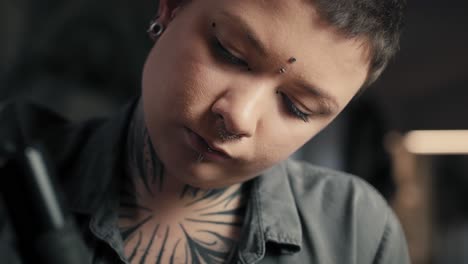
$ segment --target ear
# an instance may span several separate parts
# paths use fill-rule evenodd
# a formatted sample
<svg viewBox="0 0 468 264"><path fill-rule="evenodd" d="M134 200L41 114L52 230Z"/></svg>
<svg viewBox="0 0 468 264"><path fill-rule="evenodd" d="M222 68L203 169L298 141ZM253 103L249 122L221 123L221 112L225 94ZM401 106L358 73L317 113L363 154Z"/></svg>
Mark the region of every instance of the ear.
<svg viewBox="0 0 468 264"><path fill-rule="evenodd" d="M159 0L158 19L158 21L164 25L165 27L172 20L180 8L182 3L188 1L186 0Z"/></svg>

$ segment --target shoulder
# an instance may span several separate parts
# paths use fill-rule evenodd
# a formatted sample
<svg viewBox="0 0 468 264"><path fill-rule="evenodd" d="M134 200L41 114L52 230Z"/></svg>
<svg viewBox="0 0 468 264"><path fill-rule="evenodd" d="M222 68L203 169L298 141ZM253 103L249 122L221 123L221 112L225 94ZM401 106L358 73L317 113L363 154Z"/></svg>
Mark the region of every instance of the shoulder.
<svg viewBox="0 0 468 264"><path fill-rule="evenodd" d="M405 239L398 220L390 207L383 197L371 186L363 180L353 175L316 166L300 161L289 160L285 163L286 169L298 210L303 219L303 224L308 231L305 235L309 235L311 240L318 239L325 245L340 248L343 255L354 256L362 260L357 263L368 263L368 260L372 260L376 263L394 263L376 261L380 258L388 258L389 250L393 250L392 256L399 256L397 263L407 263L407 252Z"/></svg>
<svg viewBox="0 0 468 264"><path fill-rule="evenodd" d="M363 180L351 174L338 171L313 165L307 162L292 160L286 161L286 170L294 192L297 197L303 199L312 199L321 201L321 202L336 206L364 206L378 210L387 208L388 204L380 194L371 186Z"/></svg>

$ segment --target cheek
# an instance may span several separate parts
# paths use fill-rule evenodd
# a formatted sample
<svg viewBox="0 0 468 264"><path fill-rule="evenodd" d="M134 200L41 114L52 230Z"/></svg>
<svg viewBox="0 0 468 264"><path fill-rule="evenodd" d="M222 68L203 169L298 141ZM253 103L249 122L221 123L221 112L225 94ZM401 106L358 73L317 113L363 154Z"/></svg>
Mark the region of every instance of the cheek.
<svg viewBox="0 0 468 264"><path fill-rule="evenodd" d="M211 106L218 96L223 91L224 83L227 78L222 78L223 75L214 67L202 52L193 54L190 50L185 53L181 53L183 63L175 66L174 71L182 73L174 77L166 87L168 95L170 93L172 102L167 102L178 106L180 111L183 111L184 118L197 119L205 112L209 111Z"/></svg>
<svg viewBox="0 0 468 264"><path fill-rule="evenodd" d="M331 120L317 120L312 119L307 123L300 123L303 121L290 119L288 120L281 120L276 117L275 120L272 117L269 122L263 125L258 132L255 157L262 163L271 165L279 161L286 159L296 151L328 124Z"/></svg>
<svg viewBox="0 0 468 264"><path fill-rule="evenodd" d="M168 107L172 110L193 112L198 105L192 103L208 99L209 92L215 82L219 84L218 76L212 71L213 67L209 67L209 62L207 59L206 49L199 40L191 41L192 45L169 45L172 41L169 39L165 39L166 43L162 43L154 47L145 65L143 76L143 95L146 100L154 100L158 105L165 109L154 109L157 110L164 110Z"/></svg>

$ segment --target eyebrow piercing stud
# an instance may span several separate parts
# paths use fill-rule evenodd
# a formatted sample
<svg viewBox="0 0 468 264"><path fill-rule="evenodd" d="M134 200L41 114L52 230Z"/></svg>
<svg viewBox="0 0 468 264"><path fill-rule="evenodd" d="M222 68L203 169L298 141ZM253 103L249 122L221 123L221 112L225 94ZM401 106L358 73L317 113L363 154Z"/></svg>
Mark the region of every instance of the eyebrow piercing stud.
<svg viewBox="0 0 468 264"><path fill-rule="evenodd" d="M288 63L292 64L296 62L298 60L294 57L292 57L288 59ZM279 71L280 74L284 74L286 71L286 67L281 67Z"/></svg>

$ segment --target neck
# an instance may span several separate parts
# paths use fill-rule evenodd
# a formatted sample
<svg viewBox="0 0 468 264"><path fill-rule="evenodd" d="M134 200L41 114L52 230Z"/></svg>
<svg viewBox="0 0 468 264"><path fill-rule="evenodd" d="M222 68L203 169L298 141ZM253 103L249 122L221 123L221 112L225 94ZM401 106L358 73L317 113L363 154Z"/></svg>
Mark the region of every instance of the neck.
<svg viewBox="0 0 468 264"><path fill-rule="evenodd" d="M186 259L185 263L210 263L214 260L222 262L230 258L235 251L236 245L240 235L245 209L245 200L241 184L220 189L211 189L205 190L193 187L178 181L173 177L165 175L162 165L157 157L145 126L140 103L135 112L128 134L127 181L122 184L122 189L119 212L119 227L125 246L125 252L129 262L146 263L157 258L157 263L173 263L174 259Z"/></svg>
<svg viewBox="0 0 468 264"><path fill-rule="evenodd" d="M143 118L141 101L135 110L129 130L127 142L127 170L128 180L123 191L124 197L130 198L127 202L131 200L139 206L145 205L145 208L153 211L164 212L165 216L177 212L171 212L175 205L180 205L190 211L195 207L199 208L217 204L230 203L241 205L242 188L241 184L238 184L223 188L217 189L202 189L194 187L178 181L176 177L169 177L165 172L161 163L156 154ZM183 213L179 210L178 214Z"/></svg>

